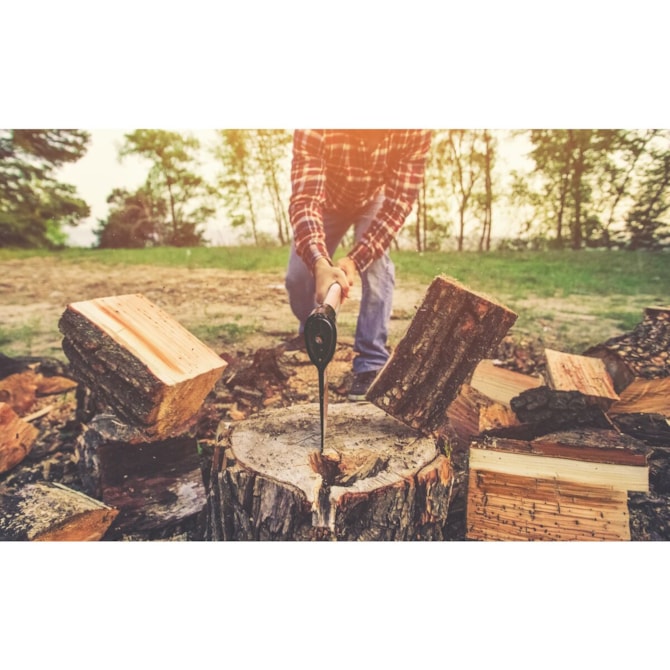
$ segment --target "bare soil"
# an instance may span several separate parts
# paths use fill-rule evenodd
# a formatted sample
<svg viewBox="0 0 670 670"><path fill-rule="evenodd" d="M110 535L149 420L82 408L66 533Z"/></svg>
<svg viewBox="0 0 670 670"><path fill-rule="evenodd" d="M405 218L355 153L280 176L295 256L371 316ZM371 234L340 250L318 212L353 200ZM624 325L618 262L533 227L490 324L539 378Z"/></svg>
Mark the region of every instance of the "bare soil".
<svg viewBox="0 0 670 670"><path fill-rule="evenodd" d="M252 273L213 269L196 269L61 262L57 257L5 261L0 264L0 351L10 356L50 356L63 359L58 321L69 303L113 295L141 293L167 312L218 352L251 352L262 347L272 347L296 334L296 323L288 305L282 273ZM511 303L503 294L494 298L519 314L520 318L509 334L514 339L574 353L623 333L616 323L598 314L609 308L642 312L654 299L649 296L581 296L577 299L538 299L531 296ZM426 291L427 285L398 278L395 292L389 343L391 347L402 337ZM338 319L339 333L344 340L353 338L360 297L360 286L354 286L351 298L343 304Z"/></svg>

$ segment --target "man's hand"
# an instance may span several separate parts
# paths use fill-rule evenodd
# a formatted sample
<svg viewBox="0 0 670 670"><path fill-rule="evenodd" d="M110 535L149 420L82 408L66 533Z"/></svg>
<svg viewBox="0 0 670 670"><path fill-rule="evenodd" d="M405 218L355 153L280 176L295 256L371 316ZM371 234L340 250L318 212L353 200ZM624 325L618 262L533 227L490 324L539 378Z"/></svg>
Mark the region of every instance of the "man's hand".
<svg viewBox="0 0 670 670"><path fill-rule="evenodd" d="M356 280L357 272L357 268L353 260L347 256L345 256L337 261L336 266L342 270L345 274L350 287L354 285Z"/></svg>
<svg viewBox="0 0 670 670"><path fill-rule="evenodd" d="M347 275L340 267L334 267L324 258L319 258L314 265L314 273L316 292L315 298L318 304L322 304L330 287L334 283L339 283L342 289L342 302L348 296L350 285Z"/></svg>

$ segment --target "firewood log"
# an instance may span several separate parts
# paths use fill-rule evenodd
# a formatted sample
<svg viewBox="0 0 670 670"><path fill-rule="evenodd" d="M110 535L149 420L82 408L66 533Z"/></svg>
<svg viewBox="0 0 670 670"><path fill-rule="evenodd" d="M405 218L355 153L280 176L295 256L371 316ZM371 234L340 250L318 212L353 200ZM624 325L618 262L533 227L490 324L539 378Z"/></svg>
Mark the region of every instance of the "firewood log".
<svg viewBox="0 0 670 670"><path fill-rule="evenodd" d="M226 365L225 361L162 310L140 294L102 298L69 304L58 323L64 337L62 345L76 378L105 400L113 413L151 433L157 440L181 433L197 413L206 397L220 377Z"/></svg>
<svg viewBox="0 0 670 670"><path fill-rule="evenodd" d="M113 508L80 492L69 488L55 482L36 482L16 489L0 488L0 540L11 541L98 541L104 536L118 512Z"/></svg>
<svg viewBox="0 0 670 670"><path fill-rule="evenodd" d="M20 418L7 403L0 402L0 473L7 472L21 462L30 452L39 434L39 430L28 422Z"/></svg>
<svg viewBox="0 0 670 670"><path fill-rule="evenodd" d="M516 320L517 315L489 298L471 291L454 280L440 276L433 280L407 331L378 375L367 393L367 399L390 415L425 434L438 434L445 424L447 408L456 397L462 384L468 381L479 362L493 350Z"/></svg>

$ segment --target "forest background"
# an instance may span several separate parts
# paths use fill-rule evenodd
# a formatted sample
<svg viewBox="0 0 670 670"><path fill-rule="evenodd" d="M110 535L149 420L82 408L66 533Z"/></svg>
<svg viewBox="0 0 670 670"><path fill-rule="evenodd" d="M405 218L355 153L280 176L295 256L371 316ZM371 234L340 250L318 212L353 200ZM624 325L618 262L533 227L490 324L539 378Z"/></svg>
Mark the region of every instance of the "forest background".
<svg viewBox="0 0 670 670"><path fill-rule="evenodd" d="M146 129L116 133L117 164L128 164L137 180L134 186L110 183L109 166L89 162L85 172L72 170L85 160L93 134L100 142L110 135L97 130L0 130L0 245L7 247L59 249L72 244L105 248L142 248L159 246L286 245L292 240L287 211L290 188L291 130L276 129L224 129L198 132ZM425 176L416 205L396 241L396 247L418 251L519 249L604 248L661 250L667 246L670 233L670 129L536 129L530 130L438 129L434 131ZM91 223L91 206L67 177L109 186L104 215Z"/></svg>

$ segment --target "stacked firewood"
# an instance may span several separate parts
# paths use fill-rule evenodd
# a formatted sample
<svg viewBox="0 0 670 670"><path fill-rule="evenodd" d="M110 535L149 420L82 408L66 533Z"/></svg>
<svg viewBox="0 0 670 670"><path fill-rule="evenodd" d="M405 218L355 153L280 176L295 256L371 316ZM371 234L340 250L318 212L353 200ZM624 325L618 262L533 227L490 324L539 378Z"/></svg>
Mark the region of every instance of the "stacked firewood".
<svg viewBox="0 0 670 670"><path fill-rule="evenodd" d="M14 469L28 456L39 433L25 414L36 395L76 389L76 409L71 419L77 426L77 434L71 436L69 463L76 463L76 488L71 489L40 475L26 481L7 475L0 491L0 539L25 540L169 539L200 537L199 525L206 499L196 427L196 421L202 405L227 365L224 361L167 314L140 295L124 295L70 304L58 323L64 336L62 348L69 360L66 377L46 376L29 367L0 377L0 430L0 473ZM9 359L6 368L17 364Z"/></svg>
<svg viewBox="0 0 670 670"><path fill-rule="evenodd" d="M646 310L642 323L635 330L577 356L547 349L545 374L532 377L496 367L491 361L483 361L449 408L449 427L456 449L467 452L468 473L464 477L460 508L466 507L466 537L470 539L498 540L525 539L588 540L667 539L667 476L670 451L670 367L667 362L670 337L670 309L657 307Z"/></svg>
<svg viewBox="0 0 670 670"><path fill-rule="evenodd" d="M76 390L77 382L71 378L60 362L54 360L24 358L12 359L0 354L0 477L0 540L14 541L29 540L97 540L103 537L119 512L114 508L63 482L75 483L77 478L68 469L68 463L58 451L66 440L67 424L67 400ZM44 480L43 468L59 474L60 482ZM22 469L23 478L16 475L19 465L25 465Z"/></svg>

